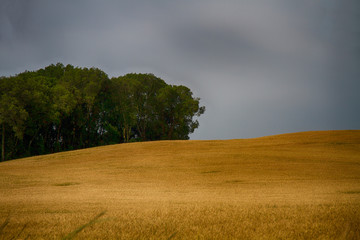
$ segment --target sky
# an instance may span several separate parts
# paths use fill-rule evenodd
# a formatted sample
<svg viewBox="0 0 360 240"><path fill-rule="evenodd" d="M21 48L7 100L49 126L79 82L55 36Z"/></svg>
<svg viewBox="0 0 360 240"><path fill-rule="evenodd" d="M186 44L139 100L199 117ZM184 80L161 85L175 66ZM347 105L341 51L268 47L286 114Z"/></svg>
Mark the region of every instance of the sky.
<svg viewBox="0 0 360 240"><path fill-rule="evenodd" d="M352 0L175 0L0 0L0 76L10 76L24 71L36 70L59 62L81 67L98 67L112 78L134 72L141 73L152 73L171 84L188 86L206 108L206 112L199 118L200 126L190 137L194 139L227 139L250 138L285 133L315 130L360 129L360 0Z"/></svg>

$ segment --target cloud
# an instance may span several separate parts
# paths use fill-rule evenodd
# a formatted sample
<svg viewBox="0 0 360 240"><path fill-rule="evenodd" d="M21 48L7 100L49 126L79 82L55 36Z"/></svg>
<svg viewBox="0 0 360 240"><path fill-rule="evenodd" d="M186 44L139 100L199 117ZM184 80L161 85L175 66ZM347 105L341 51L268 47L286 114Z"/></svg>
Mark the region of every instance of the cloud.
<svg viewBox="0 0 360 240"><path fill-rule="evenodd" d="M359 3L354 0L307 0L303 1L289 0L232 0L218 1L212 0L156 1L97 1L5 0L0 9L0 75L10 75L26 70L38 69L51 63L62 62L80 66L99 67L111 76L117 76L132 72L152 72L172 84L181 84L189 86L207 108L207 112L200 119L200 127L191 138L205 139L253 137L276 133L318 129L359 128L359 114L353 109L358 109L360 100L358 95L360 70L359 31Z"/></svg>

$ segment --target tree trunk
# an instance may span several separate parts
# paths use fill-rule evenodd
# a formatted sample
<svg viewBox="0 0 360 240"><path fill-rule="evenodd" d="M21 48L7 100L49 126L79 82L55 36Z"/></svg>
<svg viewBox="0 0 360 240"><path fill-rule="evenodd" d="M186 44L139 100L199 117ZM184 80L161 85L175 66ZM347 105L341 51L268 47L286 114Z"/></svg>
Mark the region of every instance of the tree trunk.
<svg viewBox="0 0 360 240"><path fill-rule="evenodd" d="M123 137L125 144L127 142L126 139L126 130L124 126L123 131Z"/></svg>
<svg viewBox="0 0 360 240"><path fill-rule="evenodd" d="M174 130L174 126L170 126L170 128L168 134L168 140L172 140L173 130Z"/></svg>
<svg viewBox="0 0 360 240"><path fill-rule="evenodd" d="M60 150L61 145L60 142L60 133L62 121L60 119L59 125L57 130L56 145L55 147L58 148L54 151L59 152Z"/></svg>
<svg viewBox="0 0 360 240"><path fill-rule="evenodd" d="M30 155L30 149L32 144L40 129L41 128L38 128L35 133L34 135L29 142L28 147L28 151Z"/></svg>
<svg viewBox="0 0 360 240"><path fill-rule="evenodd" d="M5 123L3 123L2 126L2 148L1 157L1 161L5 161Z"/></svg>

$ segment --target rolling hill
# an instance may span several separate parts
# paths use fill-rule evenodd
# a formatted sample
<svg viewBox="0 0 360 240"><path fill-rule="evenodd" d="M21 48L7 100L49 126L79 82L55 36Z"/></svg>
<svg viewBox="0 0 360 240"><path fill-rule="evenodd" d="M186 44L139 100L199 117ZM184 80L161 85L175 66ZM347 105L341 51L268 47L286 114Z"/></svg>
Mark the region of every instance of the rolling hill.
<svg viewBox="0 0 360 240"><path fill-rule="evenodd" d="M0 163L0 238L62 239L239 239L360 239L360 130L347 130L343 131L318 131L287 134L251 139L198 141L161 141L113 145L59 153L15 160Z"/></svg>

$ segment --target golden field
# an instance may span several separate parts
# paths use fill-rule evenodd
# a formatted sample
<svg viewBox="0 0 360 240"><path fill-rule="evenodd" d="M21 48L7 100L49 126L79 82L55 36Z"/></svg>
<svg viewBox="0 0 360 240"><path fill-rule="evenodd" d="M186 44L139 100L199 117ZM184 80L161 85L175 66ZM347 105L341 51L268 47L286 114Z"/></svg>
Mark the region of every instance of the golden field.
<svg viewBox="0 0 360 240"><path fill-rule="evenodd" d="M207 141L165 141L121 144L33 157L0 163L0 239L360 239L360 130L344 131L325 131L288 134L251 139Z"/></svg>

